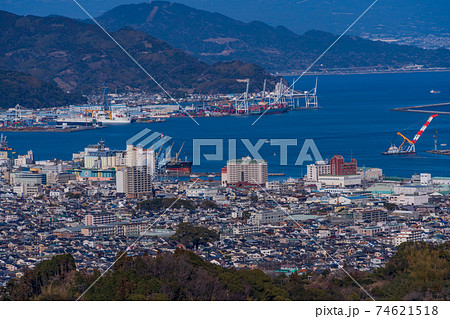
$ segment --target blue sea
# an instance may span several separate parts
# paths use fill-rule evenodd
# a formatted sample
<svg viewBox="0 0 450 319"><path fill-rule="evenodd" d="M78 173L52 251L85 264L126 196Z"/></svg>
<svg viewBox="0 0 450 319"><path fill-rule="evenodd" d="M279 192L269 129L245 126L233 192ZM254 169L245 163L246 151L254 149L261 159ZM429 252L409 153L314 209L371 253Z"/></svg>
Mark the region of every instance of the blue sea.
<svg viewBox="0 0 450 319"><path fill-rule="evenodd" d="M438 144L446 143L450 149L450 115L440 115L435 119L416 145L417 155L387 156L380 155L391 143L399 130L411 139L431 114L404 112L393 112L392 108L438 103L450 102L450 73L446 72L423 73L368 74L362 75L322 75L318 77L318 94L320 109L297 111L281 114L264 116L255 124L256 116L207 118L196 118L200 126L188 118L172 118L163 123L133 124L122 126L111 126L100 130L69 133L51 133L47 132L25 133L7 132L9 144L21 155L32 148L36 159L71 159L72 153L81 151L86 145L96 143L102 138L111 149L125 149L126 140L146 127L174 138L176 152L185 141L180 157L193 160L193 139L223 139L223 160L207 161L202 157L201 165L193 166L193 172L217 172L227 163L229 139L236 139L237 153L238 157L250 154L240 139L248 139L253 145L260 139L298 139L298 146L288 146L287 165L280 165L280 147L264 142L259 152L269 164L269 173L285 173L286 176L299 177L305 174L307 162L300 166L294 164L299 154L305 139L313 139L324 160L340 153L348 160L352 157L358 160L358 166L382 168L386 176L397 176L408 177L415 173L427 172L435 176L450 176L450 157L430 154L423 151L433 149L433 135L437 131ZM316 76L305 76L295 85L297 90L310 90L314 85ZM202 153L214 153L214 147L202 147ZM430 89L441 90L441 94L430 94ZM402 141L399 137L393 141L398 145ZM291 83L293 78L287 78Z"/></svg>

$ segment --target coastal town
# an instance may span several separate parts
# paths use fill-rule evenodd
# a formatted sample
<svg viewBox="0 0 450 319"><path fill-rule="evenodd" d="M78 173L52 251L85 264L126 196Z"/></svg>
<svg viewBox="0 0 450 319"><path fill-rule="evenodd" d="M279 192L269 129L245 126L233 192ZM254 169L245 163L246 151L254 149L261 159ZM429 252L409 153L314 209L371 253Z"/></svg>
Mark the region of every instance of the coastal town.
<svg viewBox="0 0 450 319"><path fill-rule="evenodd" d="M122 301L133 301L133 311L171 318L274 318L281 313L302 318L450 318L450 281L450 125L450 35L448 20L450 1L356 1L273 1L125 0L103 1L0 0L0 283L3 318L52 317L127 317L132 311ZM67 311L76 302L76 311Z"/></svg>
<svg viewBox="0 0 450 319"><path fill-rule="evenodd" d="M172 252L183 245L173 237L181 223L204 227L217 232L219 239L198 245L192 250L207 261L228 268L258 268L269 274L314 273L336 270L343 265L362 271L372 270L386 263L401 243L418 241L441 243L449 240L450 234L448 215L450 204L450 177L433 176L426 172L406 178L391 178L383 174L382 168L359 167L356 159L347 159L337 154L329 160L307 163L307 174L299 179L286 177L284 181L270 179L267 162L249 157L226 161L222 170L213 174L195 174L177 165L159 167L155 150L143 147L137 141L129 140L125 150L111 150L101 141L73 155L72 160L35 160L32 149L25 154L14 154L2 136L0 193L0 284L6 286L9 280L23 276L25 267L33 268L42 261L59 254L69 253L74 256L78 269L105 271L114 261L118 253L126 251L130 255L156 255L161 252Z"/></svg>

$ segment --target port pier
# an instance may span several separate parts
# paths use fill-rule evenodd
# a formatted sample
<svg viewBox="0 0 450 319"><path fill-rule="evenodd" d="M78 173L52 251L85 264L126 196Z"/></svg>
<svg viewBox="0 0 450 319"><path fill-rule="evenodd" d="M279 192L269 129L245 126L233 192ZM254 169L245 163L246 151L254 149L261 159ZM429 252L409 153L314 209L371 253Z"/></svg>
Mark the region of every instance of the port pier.
<svg viewBox="0 0 450 319"><path fill-rule="evenodd" d="M448 111L438 111L430 109L427 108L429 108L445 106L449 106L450 108L450 102L446 102L448 103L443 103L424 105L406 107L402 107L393 109L390 110L393 111L408 112L427 113L443 115L450 115L450 110Z"/></svg>

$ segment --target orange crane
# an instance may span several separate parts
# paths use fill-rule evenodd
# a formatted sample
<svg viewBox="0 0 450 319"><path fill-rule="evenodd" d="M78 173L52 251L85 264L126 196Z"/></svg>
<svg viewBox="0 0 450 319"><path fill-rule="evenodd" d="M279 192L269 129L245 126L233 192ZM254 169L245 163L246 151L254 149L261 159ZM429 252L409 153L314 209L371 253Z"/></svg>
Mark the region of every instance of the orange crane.
<svg viewBox="0 0 450 319"><path fill-rule="evenodd" d="M233 113L234 109L234 107L232 103L223 95L222 96L222 97L227 104L229 106L226 108L223 106L222 105L222 109L226 109L227 114L228 113Z"/></svg>

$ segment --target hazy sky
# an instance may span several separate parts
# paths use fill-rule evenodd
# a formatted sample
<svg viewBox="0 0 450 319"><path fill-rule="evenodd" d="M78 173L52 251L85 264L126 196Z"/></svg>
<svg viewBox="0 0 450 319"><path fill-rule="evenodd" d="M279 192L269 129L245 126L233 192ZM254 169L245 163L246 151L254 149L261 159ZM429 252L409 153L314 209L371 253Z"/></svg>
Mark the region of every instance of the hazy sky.
<svg viewBox="0 0 450 319"><path fill-rule="evenodd" d="M72 17L85 18L86 16L79 7L75 4L73 0L0 0L0 9L23 15L30 14L42 16L53 14L57 14ZM118 5L123 4L148 2L149 1L137 0L76 0L94 15L97 16L106 11Z"/></svg>

